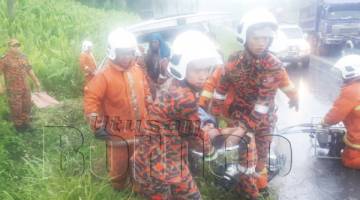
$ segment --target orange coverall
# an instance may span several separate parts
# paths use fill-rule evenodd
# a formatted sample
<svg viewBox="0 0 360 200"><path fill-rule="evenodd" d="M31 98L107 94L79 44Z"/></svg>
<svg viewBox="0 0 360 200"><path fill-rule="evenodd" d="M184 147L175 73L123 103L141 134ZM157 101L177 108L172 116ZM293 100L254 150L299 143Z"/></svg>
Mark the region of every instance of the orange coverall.
<svg viewBox="0 0 360 200"><path fill-rule="evenodd" d="M80 55L79 61L81 70L82 70L85 76L85 86L94 76L93 72L94 73L96 69L96 61L92 53L84 52L83 51Z"/></svg>
<svg viewBox="0 0 360 200"><path fill-rule="evenodd" d="M149 102L151 102L151 96L144 73L136 64L125 71L109 61L107 67L101 72L95 76L91 82L85 87L84 96L84 109L86 116L98 117L95 123L101 122L105 127L107 132L111 135L126 141L126 142L107 141L108 158L110 169L110 176L112 179L112 184L115 189L123 189L126 185L127 180L129 176L129 160L133 152L133 146L135 139L135 135L139 130L134 127L138 121L146 119L147 115L147 107ZM94 128L100 124L91 124Z"/></svg>
<svg viewBox="0 0 360 200"><path fill-rule="evenodd" d="M360 169L360 81L356 81L345 85L342 89L340 94L333 106L326 116L325 115L324 123L329 125L333 125L343 121L347 130L347 135L343 138L346 145L344 151L342 155L342 160L343 164L347 167L356 169Z"/></svg>
<svg viewBox="0 0 360 200"><path fill-rule="evenodd" d="M207 80L204 84L203 89L199 98L199 106L208 111L210 110L211 104L211 103L215 89L219 83L220 79L224 72L224 68L222 67L218 67L214 72ZM225 106L223 115L227 117L228 117L228 113L227 112L233 100L234 94L234 90L230 89L226 99L224 103L224 107Z"/></svg>
<svg viewBox="0 0 360 200"><path fill-rule="evenodd" d="M255 132L255 136L258 159L257 163L256 170L260 175L257 182L260 189L267 187L267 178L266 163L268 162L269 146L272 139L268 134L271 134L277 119L276 115L275 96L278 89L280 89L293 101L297 101L297 93L281 63L276 57L269 53L259 58L255 58L246 50L242 52L236 52L230 57L225 69L224 73L217 84L212 107L212 111L214 115L223 115L225 107L229 110L225 113L229 115L231 120L230 124L243 126L244 125ZM227 96L233 92L233 99L230 103L231 105L227 106Z"/></svg>
<svg viewBox="0 0 360 200"><path fill-rule="evenodd" d="M16 54L9 51L0 61L0 73L3 72L5 77L5 81L12 120L16 128L26 124L30 122L31 102L31 91L29 85L27 81L27 76L29 72L32 68L25 55L21 54L22 53Z"/></svg>

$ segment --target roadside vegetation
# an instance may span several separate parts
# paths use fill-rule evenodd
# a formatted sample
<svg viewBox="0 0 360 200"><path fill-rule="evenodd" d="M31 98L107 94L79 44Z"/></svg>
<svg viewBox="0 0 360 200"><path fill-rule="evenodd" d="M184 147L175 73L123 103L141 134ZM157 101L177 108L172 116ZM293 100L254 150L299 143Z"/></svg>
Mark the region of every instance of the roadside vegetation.
<svg viewBox="0 0 360 200"><path fill-rule="evenodd" d="M42 84L42 89L54 96L62 102L59 106L45 110L34 108L32 112L32 123L34 130L20 134L16 132L9 121L9 112L5 94L0 95L0 199L5 200L64 200L81 199L85 200L126 199L141 199L131 189L123 192L114 191L111 187L107 178L106 165L105 146L103 142L95 140L87 125L83 115L82 106L82 76L78 66L78 58L82 41L88 39L94 42L94 54L99 62L105 56L107 35L109 31L117 27L133 23L139 20L137 16L126 10L107 10L88 7L77 1L67 0L18 0L14 5L14 13L10 17L5 0L0 2L0 55L5 53L7 46L6 41L10 38L15 37L19 39L22 44L22 50L28 57ZM201 178L197 178L204 199L237 199L234 195L223 190ZM226 57L237 48L236 39L231 31L215 27L218 42Z"/></svg>

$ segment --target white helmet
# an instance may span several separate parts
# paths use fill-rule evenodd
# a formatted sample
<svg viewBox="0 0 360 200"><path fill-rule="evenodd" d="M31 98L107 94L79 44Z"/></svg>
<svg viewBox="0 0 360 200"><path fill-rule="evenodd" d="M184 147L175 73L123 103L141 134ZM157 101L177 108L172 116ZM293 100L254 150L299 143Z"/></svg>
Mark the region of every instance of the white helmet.
<svg viewBox="0 0 360 200"><path fill-rule="evenodd" d="M109 34L108 39L109 50L109 54L108 57L112 60L114 60L116 58L116 54L115 50L118 49L134 49L136 52L137 48L137 41L135 36L131 33L121 28L118 28Z"/></svg>
<svg viewBox="0 0 360 200"><path fill-rule="evenodd" d="M238 38L241 43L244 44L246 43L248 31L252 26L265 24L263 25L270 25L270 27L274 30L272 31L273 37L272 35L273 38L278 27L278 23L276 19L272 13L265 9L256 9L244 15L242 19L238 28Z"/></svg>
<svg viewBox="0 0 360 200"><path fill-rule="evenodd" d="M198 31L187 31L178 35L175 39L172 46L172 55L170 61L170 63L168 68L168 72L175 78L179 80L184 80L186 75L187 68L189 63L196 60L205 59L210 58L208 59L213 59L213 66L215 66L223 63L221 55L217 51L215 44L204 34Z"/></svg>
<svg viewBox="0 0 360 200"><path fill-rule="evenodd" d="M360 55L348 55L343 57L338 61L337 61L334 67L339 70L340 70L342 77L344 80L348 80L353 78L360 77Z"/></svg>
<svg viewBox="0 0 360 200"><path fill-rule="evenodd" d="M82 47L82 52L88 51L90 47L91 48L93 45L94 44L90 41L85 40L84 42L83 40Z"/></svg>

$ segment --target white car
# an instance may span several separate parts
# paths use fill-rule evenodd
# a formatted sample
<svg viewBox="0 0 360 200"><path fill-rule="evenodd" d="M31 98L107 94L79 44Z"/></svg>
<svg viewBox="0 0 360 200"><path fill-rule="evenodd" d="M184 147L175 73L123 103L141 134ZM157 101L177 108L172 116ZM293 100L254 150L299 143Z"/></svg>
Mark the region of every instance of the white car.
<svg viewBox="0 0 360 200"><path fill-rule="evenodd" d="M297 25L279 25L278 33L273 42L272 46L270 47L270 51L276 54L284 63L295 64L300 63L302 67L307 68L309 65L309 60L311 50L308 42L306 41L305 36L301 28Z"/></svg>

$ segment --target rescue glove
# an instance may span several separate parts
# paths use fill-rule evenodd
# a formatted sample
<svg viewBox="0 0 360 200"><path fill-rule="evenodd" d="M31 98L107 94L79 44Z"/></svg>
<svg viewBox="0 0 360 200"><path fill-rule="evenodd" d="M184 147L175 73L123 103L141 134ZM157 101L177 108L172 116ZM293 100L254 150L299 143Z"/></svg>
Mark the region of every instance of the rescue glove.
<svg viewBox="0 0 360 200"><path fill-rule="evenodd" d="M290 108L295 108L295 109L298 113L299 107L299 103L298 99L291 99L289 102L289 108L292 109Z"/></svg>
<svg viewBox="0 0 360 200"><path fill-rule="evenodd" d="M320 123L320 124L322 128L326 128L330 126L330 125L326 123L324 119L322 119Z"/></svg>
<svg viewBox="0 0 360 200"><path fill-rule="evenodd" d="M103 127L100 128L95 131L95 138L101 140L106 140L110 139L110 134L106 131L107 130Z"/></svg>

